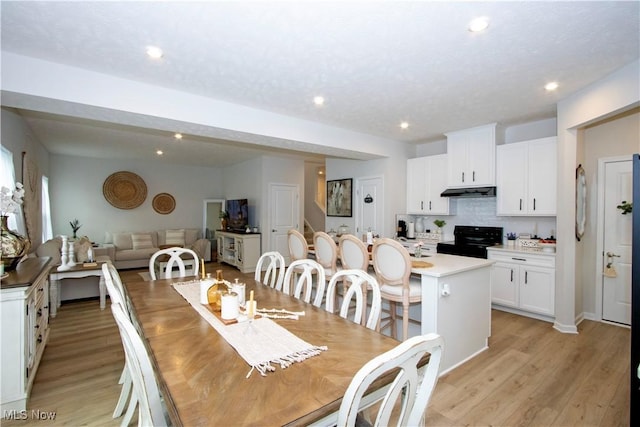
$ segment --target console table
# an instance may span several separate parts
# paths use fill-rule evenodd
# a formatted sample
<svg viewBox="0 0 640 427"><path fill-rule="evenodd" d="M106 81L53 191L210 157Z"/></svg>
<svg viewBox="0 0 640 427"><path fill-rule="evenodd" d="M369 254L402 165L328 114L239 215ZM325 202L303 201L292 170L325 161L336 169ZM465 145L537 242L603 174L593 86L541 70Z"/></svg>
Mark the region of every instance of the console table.
<svg viewBox="0 0 640 427"><path fill-rule="evenodd" d="M62 279L77 278L81 278L95 276L100 278L99 284L100 302L100 308L104 309L106 305L106 289L104 277L102 273L102 265L111 259L107 256L97 256L94 265L90 265L80 263L68 270L62 271L57 270L58 266L52 267L50 273L50 298L51 304L50 313L51 317L56 317L57 313L57 309L61 304L59 288Z"/></svg>
<svg viewBox="0 0 640 427"><path fill-rule="evenodd" d="M33 382L49 336L49 285L48 276L51 258L43 257L40 258L28 258L22 262L1 281L0 306L1 349L2 367L0 398L1 416L12 411L24 411Z"/></svg>

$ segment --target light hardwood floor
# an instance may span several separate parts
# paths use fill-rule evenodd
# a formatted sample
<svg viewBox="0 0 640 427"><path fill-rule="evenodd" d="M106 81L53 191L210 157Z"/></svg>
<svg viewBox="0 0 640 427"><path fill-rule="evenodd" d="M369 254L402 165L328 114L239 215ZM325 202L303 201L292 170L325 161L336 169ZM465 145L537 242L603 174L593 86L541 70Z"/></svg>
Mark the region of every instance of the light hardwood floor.
<svg viewBox="0 0 640 427"><path fill-rule="evenodd" d="M577 336L558 333L548 323L493 310L492 319L492 333L489 350L439 379L428 413L427 425L447 426L629 426L629 360L630 330L593 321L582 321ZM64 303L51 323L51 335L29 399L27 420L1 421L2 427L62 425L118 426L121 420L110 417L121 390L117 382L124 364L124 356L117 328L109 310L100 311L98 300ZM32 418L32 411L56 412L55 420L43 421ZM125 281L137 271L120 272ZM137 425L135 417L130 425ZM217 264L206 269L219 268Z"/></svg>

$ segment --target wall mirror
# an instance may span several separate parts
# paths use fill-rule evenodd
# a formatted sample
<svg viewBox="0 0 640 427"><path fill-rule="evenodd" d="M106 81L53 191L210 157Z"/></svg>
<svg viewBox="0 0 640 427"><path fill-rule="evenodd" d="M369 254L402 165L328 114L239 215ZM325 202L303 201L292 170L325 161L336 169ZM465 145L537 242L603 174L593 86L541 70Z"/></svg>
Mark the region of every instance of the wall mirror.
<svg viewBox="0 0 640 427"><path fill-rule="evenodd" d="M586 222L586 179L585 172L581 164L576 168L576 238L579 242L584 235Z"/></svg>
<svg viewBox="0 0 640 427"><path fill-rule="evenodd" d="M225 199L205 199L203 203L203 237L209 239L215 239L215 230L219 230L221 227L219 213L225 209Z"/></svg>

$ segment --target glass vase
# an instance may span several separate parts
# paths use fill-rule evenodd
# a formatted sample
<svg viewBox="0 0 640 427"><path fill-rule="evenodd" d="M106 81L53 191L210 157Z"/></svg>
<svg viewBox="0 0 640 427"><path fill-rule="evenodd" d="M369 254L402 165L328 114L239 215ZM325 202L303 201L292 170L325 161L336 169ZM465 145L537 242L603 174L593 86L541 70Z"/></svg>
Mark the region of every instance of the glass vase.
<svg viewBox="0 0 640 427"><path fill-rule="evenodd" d="M7 224L8 218L7 216L1 216L0 219L1 243L1 255L2 263L6 271L14 270L22 257L27 254L30 245L28 240L23 236L16 232L9 229Z"/></svg>

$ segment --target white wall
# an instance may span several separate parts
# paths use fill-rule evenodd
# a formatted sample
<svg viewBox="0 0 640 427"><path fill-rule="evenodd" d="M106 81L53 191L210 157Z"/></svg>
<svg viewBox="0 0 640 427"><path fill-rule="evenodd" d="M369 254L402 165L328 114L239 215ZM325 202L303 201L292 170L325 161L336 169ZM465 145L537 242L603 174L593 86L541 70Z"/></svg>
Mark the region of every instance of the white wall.
<svg viewBox="0 0 640 427"><path fill-rule="evenodd" d="M598 239L596 227L597 223L598 160L602 158L621 156L629 156L640 151L640 107L634 110L585 128L582 134L582 143L579 148L583 151L583 166L586 172L587 184L587 216L585 233L581 243L578 247L578 259L585 260L579 264L577 282L582 285L576 287L582 291L581 292L584 317L599 320L597 307L596 288L602 286L602 276L601 271L595 271L598 265L597 239Z"/></svg>
<svg viewBox="0 0 640 427"><path fill-rule="evenodd" d="M406 210L406 161L415 149L409 144L398 144L390 148L389 157L385 159L366 161L354 161L338 159L327 159L326 163L327 175L327 180L331 180L347 178L354 178L353 183L355 187L356 179L361 178L379 176L384 176L384 196L385 200L384 213L384 230L377 230L381 236L393 237L396 230L396 214L403 214ZM325 225L326 231L331 229L338 230L339 225L346 224L350 229L355 235L355 216L349 217L327 217Z"/></svg>
<svg viewBox="0 0 640 427"><path fill-rule="evenodd" d="M222 182L222 171L211 168L192 167L136 161L120 161L51 155L50 193L52 204L53 229L54 235L62 234L71 235L70 221L77 218L82 225L78 235L87 235L92 241L103 242L105 231L140 231L182 227L202 229L203 199L220 198L223 193ZM108 203L103 194L103 184L108 175L118 171L129 171L137 174L145 181L147 188L147 197L141 206L133 209L119 209ZM171 194L176 200L175 210L169 214L163 215L156 213L152 206L153 196L163 192Z"/></svg>
<svg viewBox="0 0 640 427"><path fill-rule="evenodd" d="M557 220L558 226L558 240L556 260L556 318L554 326L559 331L577 333L576 323L582 318L577 314L583 311L583 303L576 295L576 288L583 284L576 281L577 271L582 268L577 262L577 245L574 235L575 225L575 169L582 159L578 157L578 129L615 115L632 108L640 103L640 61L635 61L584 89L558 102L558 210Z"/></svg>

